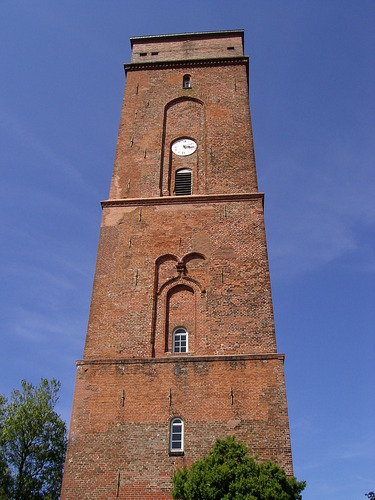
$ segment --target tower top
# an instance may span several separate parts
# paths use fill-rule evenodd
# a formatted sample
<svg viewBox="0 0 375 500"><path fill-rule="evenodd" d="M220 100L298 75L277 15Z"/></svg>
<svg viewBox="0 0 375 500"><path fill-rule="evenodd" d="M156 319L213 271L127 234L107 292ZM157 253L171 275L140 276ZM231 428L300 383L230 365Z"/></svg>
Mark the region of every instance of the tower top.
<svg viewBox="0 0 375 500"><path fill-rule="evenodd" d="M221 58L226 57L243 57L244 53L244 30L227 30L225 31L199 32L176 34L143 36L137 37L132 37L130 41L132 49L132 63L147 62L185 60Z"/></svg>

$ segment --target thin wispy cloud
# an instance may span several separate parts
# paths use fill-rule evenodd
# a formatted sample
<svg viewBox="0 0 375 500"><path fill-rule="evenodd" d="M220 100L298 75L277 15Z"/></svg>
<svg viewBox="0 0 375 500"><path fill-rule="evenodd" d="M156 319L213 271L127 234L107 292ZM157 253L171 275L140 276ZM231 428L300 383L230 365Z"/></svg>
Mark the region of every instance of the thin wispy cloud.
<svg viewBox="0 0 375 500"><path fill-rule="evenodd" d="M40 135L36 135L32 130L32 126L27 126L13 114L5 109L3 103L0 109L0 127L4 129L4 133L12 135L17 141L22 148L29 148L41 158L37 164L40 169L53 170L63 178L67 179L74 184L78 184L81 190L89 193L96 194L96 189L90 183L88 178L83 176L78 168L73 165L47 144L42 141ZM34 162L34 169L36 163Z"/></svg>
<svg viewBox="0 0 375 500"><path fill-rule="evenodd" d="M277 178L280 182L275 187L270 200L266 199L266 219L271 251L270 255L273 267L276 273L281 275L308 272L359 252L361 256L354 265L358 266L359 262L363 270L374 271L374 252L363 247L363 232L370 232L375 229L375 206L372 188L375 186L373 179L367 179L365 172L371 171L368 165L369 158L364 158L360 169L353 168L352 158L347 154L343 163L337 158L326 172L321 167L316 170L307 166L304 172L298 166L294 167L281 162L277 166L278 171L287 172L286 179ZM340 176L335 174L340 165ZM291 183L291 176L298 182ZM293 192L289 187L293 185Z"/></svg>
<svg viewBox="0 0 375 500"><path fill-rule="evenodd" d="M13 334L30 343L50 343L55 344L57 338L62 338L67 339L75 334L80 323L80 318L74 318L73 313L70 317L59 315L54 316L49 315L44 312L37 312L33 309L27 309L22 307L14 308L13 314L13 323L12 330Z"/></svg>

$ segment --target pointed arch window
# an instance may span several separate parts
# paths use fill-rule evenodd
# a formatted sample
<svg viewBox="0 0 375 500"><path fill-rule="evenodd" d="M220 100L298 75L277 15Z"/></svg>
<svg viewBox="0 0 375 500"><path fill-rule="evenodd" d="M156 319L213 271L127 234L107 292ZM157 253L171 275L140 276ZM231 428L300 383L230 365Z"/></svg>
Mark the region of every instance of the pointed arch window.
<svg viewBox="0 0 375 500"><path fill-rule="evenodd" d="M183 87L184 89L188 89L191 88L191 76L188 74L187 74L183 76Z"/></svg>
<svg viewBox="0 0 375 500"><path fill-rule="evenodd" d="M189 169L181 169L176 171L175 176L175 195L179 196L180 195L192 195L192 171Z"/></svg>
<svg viewBox="0 0 375 500"><path fill-rule="evenodd" d="M188 333L186 329L182 327L178 327L173 333L173 352L176 353L184 353L188 352Z"/></svg>
<svg viewBox="0 0 375 500"><path fill-rule="evenodd" d="M170 453L175 453L179 454L183 453L184 447L184 421L180 418L174 418L170 424L170 444L169 449Z"/></svg>

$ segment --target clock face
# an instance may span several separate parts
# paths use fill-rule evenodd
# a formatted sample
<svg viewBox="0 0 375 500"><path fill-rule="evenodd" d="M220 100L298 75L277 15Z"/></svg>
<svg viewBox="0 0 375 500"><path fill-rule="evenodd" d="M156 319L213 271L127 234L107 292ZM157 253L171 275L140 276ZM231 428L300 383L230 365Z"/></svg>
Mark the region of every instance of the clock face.
<svg viewBox="0 0 375 500"><path fill-rule="evenodd" d="M175 141L172 145L172 149L173 153L179 156L186 156L192 154L196 151L197 147L197 144L193 140L185 138L181 139L179 139Z"/></svg>

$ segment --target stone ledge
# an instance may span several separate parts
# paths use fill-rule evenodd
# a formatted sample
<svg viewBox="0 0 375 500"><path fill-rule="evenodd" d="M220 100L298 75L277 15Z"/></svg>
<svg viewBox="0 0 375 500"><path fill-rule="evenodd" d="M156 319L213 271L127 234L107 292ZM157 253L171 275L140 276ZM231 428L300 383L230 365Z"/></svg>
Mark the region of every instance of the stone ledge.
<svg viewBox="0 0 375 500"><path fill-rule="evenodd" d="M177 355L173 357L153 358L118 358L98 359L76 360L76 366L93 365L107 365L130 364L151 364L174 363L182 363L209 362L222 361L226 362L239 361L245 361L274 360L272 359L280 360L284 362L285 354L275 353L266 353L262 354L250 354L228 355L195 356L183 356Z"/></svg>
<svg viewBox="0 0 375 500"><path fill-rule="evenodd" d="M171 196L164 196L148 198L137 198L111 199L102 201L101 204L102 208L120 206L120 207L131 206L160 205L194 204L199 203L219 203L237 201L248 201L261 199L263 207L264 205L264 193L255 192L257 193L243 193L225 194L203 195Z"/></svg>

